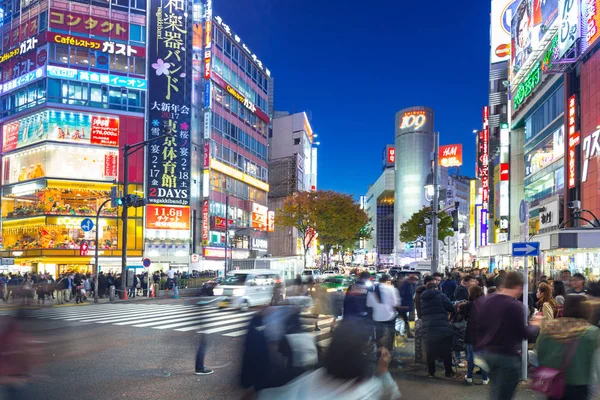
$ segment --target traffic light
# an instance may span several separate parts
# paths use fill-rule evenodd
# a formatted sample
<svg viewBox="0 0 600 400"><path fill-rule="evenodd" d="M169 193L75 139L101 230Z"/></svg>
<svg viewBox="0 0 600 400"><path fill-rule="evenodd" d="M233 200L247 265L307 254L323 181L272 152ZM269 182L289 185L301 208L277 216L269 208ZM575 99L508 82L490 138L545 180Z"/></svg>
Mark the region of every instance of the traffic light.
<svg viewBox="0 0 600 400"><path fill-rule="evenodd" d="M455 203L455 209L451 212L452 220L452 226L454 231L457 232L459 231L459 214L458 210L459 206L459 202L457 200Z"/></svg>
<svg viewBox="0 0 600 400"><path fill-rule="evenodd" d="M139 196L135 195L128 194L128 195L116 199L116 203L118 206L125 207L141 207L147 204L146 199L143 198Z"/></svg>
<svg viewBox="0 0 600 400"><path fill-rule="evenodd" d="M111 202L111 207L115 208L116 207L121 204L118 204L118 200L117 196L118 196L117 192L117 188L118 187L115 186L111 187L111 192L110 196Z"/></svg>

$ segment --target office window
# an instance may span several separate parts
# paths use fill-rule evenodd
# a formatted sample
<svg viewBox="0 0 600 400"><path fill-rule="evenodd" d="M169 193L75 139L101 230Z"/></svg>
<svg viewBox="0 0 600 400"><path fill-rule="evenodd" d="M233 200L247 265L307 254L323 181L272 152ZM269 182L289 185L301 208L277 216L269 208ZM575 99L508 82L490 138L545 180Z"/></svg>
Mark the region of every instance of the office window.
<svg viewBox="0 0 600 400"><path fill-rule="evenodd" d="M146 37L146 31L144 26L142 26L135 24L130 24L130 41L138 42L141 43L145 43Z"/></svg>
<svg viewBox="0 0 600 400"><path fill-rule="evenodd" d="M294 138L294 145L299 145L300 143L300 138Z"/></svg>

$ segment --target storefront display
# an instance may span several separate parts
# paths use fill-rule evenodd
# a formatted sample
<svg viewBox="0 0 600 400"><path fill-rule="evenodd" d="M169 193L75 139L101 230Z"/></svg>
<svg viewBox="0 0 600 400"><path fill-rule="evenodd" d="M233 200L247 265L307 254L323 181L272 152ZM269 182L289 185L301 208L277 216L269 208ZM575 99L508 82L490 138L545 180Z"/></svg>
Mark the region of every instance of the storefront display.
<svg viewBox="0 0 600 400"><path fill-rule="evenodd" d="M6 156L3 159L3 176L2 183L6 185L45 177L64 178L76 180L89 180L112 181L117 177L118 151L99 148L93 148L81 146L45 145Z"/></svg>
<svg viewBox="0 0 600 400"><path fill-rule="evenodd" d="M95 216L98 208L102 203L110 197L110 190L100 190L72 188L58 188L48 187L36 190L29 193L17 194L5 194L2 203L2 218L6 220L46 215L91 216ZM113 217L117 217L117 209L109 206L102 209L101 216Z"/></svg>
<svg viewBox="0 0 600 400"><path fill-rule="evenodd" d="M46 140L50 140L68 143L81 143L117 147L119 134L119 118L115 116L100 115L49 109L3 125L3 146L2 151L5 153L35 143Z"/></svg>
<svg viewBox="0 0 600 400"><path fill-rule="evenodd" d="M79 250L83 240L87 243L90 249L95 249L94 232L84 232L81 228L82 217L38 217L26 222L18 221L11 221L3 223L2 234L4 241L4 249L9 250L60 249ZM117 248L118 240L117 219L100 219L99 248L105 250L113 250Z"/></svg>
<svg viewBox="0 0 600 400"><path fill-rule="evenodd" d="M530 151L525 154L525 178L547 167L564 156L564 128L562 125L561 127L548 136L544 139Z"/></svg>

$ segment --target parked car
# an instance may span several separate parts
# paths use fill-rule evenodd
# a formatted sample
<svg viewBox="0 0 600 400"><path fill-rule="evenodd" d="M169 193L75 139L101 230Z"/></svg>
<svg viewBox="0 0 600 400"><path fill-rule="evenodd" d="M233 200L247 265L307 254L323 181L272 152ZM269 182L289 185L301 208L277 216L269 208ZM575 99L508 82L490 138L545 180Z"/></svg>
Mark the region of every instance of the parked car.
<svg viewBox="0 0 600 400"><path fill-rule="evenodd" d="M242 311L246 311L251 307L261 305L276 304L285 299L285 284L278 272L271 270L254 269L256 270L250 270L236 271L223 280L221 284L213 290L215 296L221 296L219 307L231 307L238 308Z"/></svg>

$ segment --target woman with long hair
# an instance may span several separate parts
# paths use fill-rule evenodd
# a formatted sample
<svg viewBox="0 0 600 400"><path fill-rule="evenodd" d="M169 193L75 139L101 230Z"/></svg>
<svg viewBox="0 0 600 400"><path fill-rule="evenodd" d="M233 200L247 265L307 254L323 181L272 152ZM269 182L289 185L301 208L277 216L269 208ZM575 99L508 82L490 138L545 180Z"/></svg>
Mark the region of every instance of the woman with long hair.
<svg viewBox="0 0 600 400"><path fill-rule="evenodd" d="M544 321L548 321L552 320L557 316L558 312L558 305L552 294L552 288L546 283L541 283L538 288L537 294L538 304L538 310L542 313Z"/></svg>
<svg viewBox="0 0 600 400"><path fill-rule="evenodd" d="M554 298L556 302L559 306L563 306L565 301L566 294L566 290L563 281L559 280L554 280L552 284L553 294Z"/></svg>

